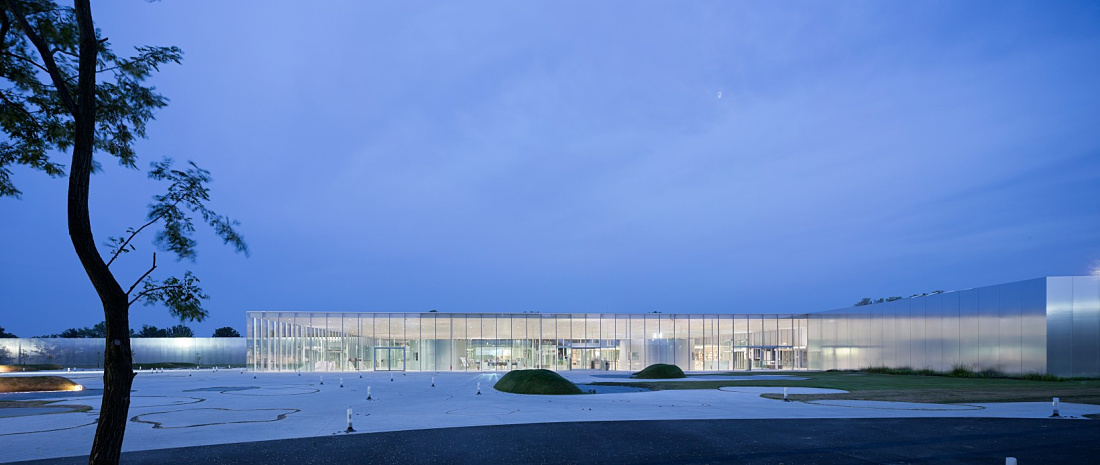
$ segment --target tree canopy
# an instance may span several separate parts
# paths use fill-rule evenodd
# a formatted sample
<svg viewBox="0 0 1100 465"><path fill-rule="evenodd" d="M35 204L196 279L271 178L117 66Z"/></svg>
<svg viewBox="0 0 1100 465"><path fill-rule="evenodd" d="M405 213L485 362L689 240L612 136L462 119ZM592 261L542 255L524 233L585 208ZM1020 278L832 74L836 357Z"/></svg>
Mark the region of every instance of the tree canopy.
<svg viewBox="0 0 1100 465"><path fill-rule="evenodd" d="M19 337L14 334L10 333L7 332L4 327L0 326L0 338L15 338Z"/></svg>
<svg viewBox="0 0 1100 465"><path fill-rule="evenodd" d="M61 6L51 0L2 0L0 7L0 127L5 137L0 140L0 196L19 197L21 193L11 179L11 167L19 164L55 177L64 176L68 167L67 226L72 246L99 298L105 315L104 386L101 408L89 459L90 463L119 463L134 373L129 335L129 310L132 303L162 303L179 319L201 320L207 315L200 302L207 298L189 271L181 277L153 278L157 255L153 253L150 267L126 288L110 267L120 255L136 250L133 239L148 227L160 222L162 229L155 234L155 244L182 259L195 259L194 222L190 215L195 214L228 244L248 255L243 239L235 230L236 222L207 208L209 173L192 164L185 170L172 169L170 159L152 163L149 177L169 183L166 194L154 196L145 223L107 241L108 252L102 253L94 240L89 207L91 173L101 169L102 158L114 158L122 167L137 168L134 140L146 137L146 124L153 119L154 111L167 105L167 99L144 81L163 64L180 62L183 52L176 46L138 46L127 56L117 55L93 22L90 0L73 0L72 6ZM72 157L67 167L51 157L71 149Z"/></svg>
<svg viewBox="0 0 1100 465"><path fill-rule="evenodd" d="M235 329L231 327L227 326L225 327L217 328L213 333L212 337L241 337L241 334Z"/></svg>

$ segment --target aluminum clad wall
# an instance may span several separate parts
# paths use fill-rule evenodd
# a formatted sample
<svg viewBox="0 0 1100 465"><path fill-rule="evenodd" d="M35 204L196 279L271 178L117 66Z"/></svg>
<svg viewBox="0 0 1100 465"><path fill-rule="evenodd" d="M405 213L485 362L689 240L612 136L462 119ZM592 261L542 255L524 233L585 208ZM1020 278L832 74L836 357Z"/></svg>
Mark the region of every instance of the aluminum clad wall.
<svg viewBox="0 0 1100 465"><path fill-rule="evenodd" d="M1069 279L1062 279L1052 278L1047 280L1046 301L1047 336L1047 362L1049 373L1061 376L1073 372L1072 359L1073 335L1073 301L1073 281Z"/></svg>
<svg viewBox="0 0 1100 465"><path fill-rule="evenodd" d="M203 365L244 365L246 361L246 338L131 338L131 346L135 368L143 363L189 363ZM52 364L67 367L101 368L105 343L104 338L0 338L0 364Z"/></svg>
<svg viewBox="0 0 1100 465"><path fill-rule="evenodd" d="M947 372L958 364L976 370L992 369L1008 373L1047 372L1045 324L1042 317L1046 312L1047 301L1044 297L1047 277L956 292L937 294L807 315L812 337L810 343L812 349L820 346L823 357L814 359L812 351L809 367L813 369L856 369L874 366L925 368ZM1100 311L1074 313L1066 321L1080 323L1065 329L1076 329L1078 338L1088 332L1100 346ZM1089 289L1076 294L1072 279L1059 294L1066 296L1070 310L1079 301L1082 308L1092 308L1088 302L1100 301L1100 287L1077 286ZM1096 344L1082 347L1066 345L1065 349L1074 348L1076 357L1085 357L1085 353L1096 354L1100 349ZM829 331L832 326L852 328L862 334ZM1100 357L1095 356L1086 363L1100 370ZM845 356L858 351L859 357Z"/></svg>
<svg viewBox="0 0 1100 465"><path fill-rule="evenodd" d="M1083 277L1047 277L1046 336L1048 351L1046 355L1051 374L1068 377L1100 377L1100 277L1093 276Z"/></svg>

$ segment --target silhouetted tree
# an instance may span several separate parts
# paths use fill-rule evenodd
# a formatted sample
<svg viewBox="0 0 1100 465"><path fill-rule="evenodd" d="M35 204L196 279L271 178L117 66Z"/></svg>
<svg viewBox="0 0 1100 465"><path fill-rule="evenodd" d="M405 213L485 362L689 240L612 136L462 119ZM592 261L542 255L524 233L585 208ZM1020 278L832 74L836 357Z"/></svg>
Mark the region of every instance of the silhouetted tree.
<svg viewBox="0 0 1100 465"><path fill-rule="evenodd" d="M170 327L165 330L167 337L171 337L175 338L180 337L194 337L194 331L186 325L180 324Z"/></svg>
<svg viewBox="0 0 1100 465"><path fill-rule="evenodd" d="M241 335L236 329L227 326L228 327L217 328L214 332L212 337L241 337Z"/></svg>
<svg viewBox="0 0 1100 465"><path fill-rule="evenodd" d="M147 325L143 325L141 330L133 334L133 337L141 338L145 338L168 337L166 329L159 329L155 326Z"/></svg>
<svg viewBox="0 0 1100 465"><path fill-rule="evenodd" d="M0 338L17 338L19 337L11 333L6 332L5 328L1 327L0 328Z"/></svg>
<svg viewBox="0 0 1100 465"><path fill-rule="evenodd" d="M105 318L104 390L97 427L89 458L90 463L118 463L123 442L133 376L128 311L133 303L153 304L161 302L179 319L202 320L207 314L200 303L206 298L191 272L157 281L150 275L157 267L154 253L151 268L125 289L109 267L120 255L135 250L133 238L148 227L160 222L163 228L155 236L157 245L181 258L194 259L193 222L187 212L198 214L227 243L247 254L244 240L234 229L236 223L207 209L209 173L192 164L185 170L173 170L169 159L153 164L149 177L170 183L166 194L155 196L145 223L108 240L109 251L102 256L94 240L89 212L90 174L101 166L92 158L95 153L116 158L123 167L136 168L135 139L145 137L146 123L153 118L153 111L167 105L167 100L143 82L163 64L180 62L183 53L176 47L136 47L134 56L120 57L113 52L108 41L94 27L89 0L74 0L73 7L57 5L53 0L1 0L0 11L0 123L5 136L0 142L0 196L20 196L20 192L11 181L9 165L23 165L55 177L65 175L65 166L50 159L51 154L72 150L68 176L67 219L69 236L78 257L100 299Z"/></svg>

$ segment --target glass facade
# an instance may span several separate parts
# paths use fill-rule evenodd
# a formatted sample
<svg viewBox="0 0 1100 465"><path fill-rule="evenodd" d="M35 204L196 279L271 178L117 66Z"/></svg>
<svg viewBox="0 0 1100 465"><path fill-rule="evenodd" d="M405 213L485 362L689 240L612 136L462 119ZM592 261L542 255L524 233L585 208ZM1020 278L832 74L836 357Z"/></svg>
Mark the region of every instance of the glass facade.
<svg viewBox="0 0 1100 465"><path fill-rule="evenodd" d="M290 371L352 371L367 370L472 371L541 368L556 370L590 369L636 371L655 363L675 364L688 371L716 371L762 369L857 369L875 366L925 368L946 372L959 365L976 370L990 369L1012 374L1044 373L1068 377L1100 377L1100 276L1043 278L823 312L797 315L753 314L534 314L352 313L248 312L248 365L257 370Z"/></svg>
<svg viewBox="0 0 1100 465"><path fill-rule="evenodd" d="M538 314L359 313L249 312L247 331L249 366L258 371L489 371L534 368L561 370L639 370L653 363L675 364L688 371L715 371L759 368L798 369L807 368L807 319L805 315L631 314Z"/></svg>

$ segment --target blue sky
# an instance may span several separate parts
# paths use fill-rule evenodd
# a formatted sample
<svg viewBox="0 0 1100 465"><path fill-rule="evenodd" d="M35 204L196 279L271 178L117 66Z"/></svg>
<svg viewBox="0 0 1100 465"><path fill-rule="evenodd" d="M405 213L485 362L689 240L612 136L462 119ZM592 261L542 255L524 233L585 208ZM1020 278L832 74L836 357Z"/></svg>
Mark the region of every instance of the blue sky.
<svg viewBox="0 0 1100 465"><path fill-rule="evenodd" d="M152 81L171 100L139 144L142 168L164 156L194 161L214 174L212 207L237 219L253 253L245 259L202 230L197 263L158 260L162 273L194 270L211 296L208 321L190 324L201 336L227 324L244 331L244 311L645 312L806 312L849 306L858 299L973 287L1049 275L1090 275L1100 264L1100 7L1092 2L481 2L470 3L133 1L97 2L92 15L118 52L139 44L178 45L186 52L183 65L166 67ZM23 337L100 322L102 311L68 241L64 220L65 181L18 168L14 176L23 199L1 199L0 325ZM139 173L105 161L106 169L92 178L92 218L99 242L139 222L158 186ZM149 237L114 270L128 283L142 274L153 248ZM175 324L162 307L134 307L131 326Z"/></svg>

